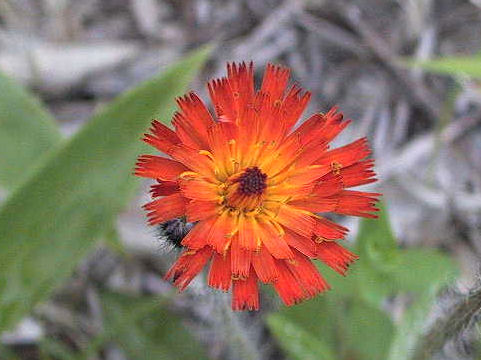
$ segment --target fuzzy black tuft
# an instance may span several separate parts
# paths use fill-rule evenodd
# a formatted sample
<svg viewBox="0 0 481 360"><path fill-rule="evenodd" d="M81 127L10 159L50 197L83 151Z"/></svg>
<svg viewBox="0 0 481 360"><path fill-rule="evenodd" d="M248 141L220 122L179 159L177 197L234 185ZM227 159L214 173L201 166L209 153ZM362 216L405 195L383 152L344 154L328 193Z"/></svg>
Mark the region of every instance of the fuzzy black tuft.
<svg viewBox="0 0 481 360"><path fill-rule="evenodd" d="M187 234L193 226L194 224L186 221L185 217L176 219L170 220L160 224L157 228L159 237L166 240L166 242L174 247L180 249L184 247L181 244L182 240Z"/></svg>

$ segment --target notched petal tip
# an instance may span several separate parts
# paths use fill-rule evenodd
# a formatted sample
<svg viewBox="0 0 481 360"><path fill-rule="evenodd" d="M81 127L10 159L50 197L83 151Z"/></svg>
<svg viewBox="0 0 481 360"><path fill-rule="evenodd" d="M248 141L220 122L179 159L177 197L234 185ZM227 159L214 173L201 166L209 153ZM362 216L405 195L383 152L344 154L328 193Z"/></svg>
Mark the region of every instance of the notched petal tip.
<svg viewBox="0 0 481 360"><path fill-rule="evenodd" d="M359 258L357 255L351 252L337 243L332 241L326 241L318 244L317 251L317 258L323 262L341 275L345 276L350 265Z"/></svg>
<svg viewBox="0 0 481 360"><path fill-rule="evenodd" d="M202 248L204 249L196 250L187 249L184 252L165 275L164 279L168 280L171 279L176 287L182 292L199 273L211 258L212 254L212 250L207 247Z"/></svg>

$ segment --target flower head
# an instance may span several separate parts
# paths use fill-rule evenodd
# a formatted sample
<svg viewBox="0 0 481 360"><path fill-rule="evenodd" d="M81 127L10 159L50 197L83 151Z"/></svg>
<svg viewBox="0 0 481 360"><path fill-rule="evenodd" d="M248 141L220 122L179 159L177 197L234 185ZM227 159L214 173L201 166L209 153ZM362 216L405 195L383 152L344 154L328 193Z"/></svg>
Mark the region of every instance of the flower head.
<svg viewBox="0 0 481 360"><path fill-rule="evenodd" d="M374 218L375 206L379 194L355 191L347 189L375 181L372 160L366 159L370 153L366 138L335 149L330 149L329 144L349 123L335 107L325 114L315 113L294 130L295 125L309 102L310 93L295 86L288 88L289 68L268 64L259 91L254 90L253 64L227 64L227 77L211 81L208 88L215 112L215 117L193 91L177 100L180 109L173 117L174 131L157 121L152 122L151 133L145 135L144 141L169 157L143 155L137 160L136 175L158 180L151 191L154 200L145 205L150 224L155 225L184 216L195 225L182 240L183 253L166 275L181 290L185 289L194 277L210 262L208 285L227 292L232 286L232 308L236 310L259 309L258 282L272 284L285 304L291 305L316 295L329 287L310 259L320 260L341 274L345 274L349 264L358 257L337 243L347 234L348 229L318 214L333 213Z"/></svg>

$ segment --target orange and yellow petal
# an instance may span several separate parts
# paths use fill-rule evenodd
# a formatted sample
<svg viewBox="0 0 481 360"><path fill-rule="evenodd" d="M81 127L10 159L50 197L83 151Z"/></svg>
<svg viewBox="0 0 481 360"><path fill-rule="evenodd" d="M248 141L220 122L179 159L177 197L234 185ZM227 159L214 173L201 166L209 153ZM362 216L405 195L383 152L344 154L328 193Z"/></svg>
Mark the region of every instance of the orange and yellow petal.
<svg viewBox="0 0 481 360"><path fill-rule="evenodd" d="M288 245L285 238L285 234L281 227L274 222L268 221L264 221L259 224L259 235L262 243L265 247L272 255L274 258L281 259L293 259L293 254L291 249Z"/></svg>

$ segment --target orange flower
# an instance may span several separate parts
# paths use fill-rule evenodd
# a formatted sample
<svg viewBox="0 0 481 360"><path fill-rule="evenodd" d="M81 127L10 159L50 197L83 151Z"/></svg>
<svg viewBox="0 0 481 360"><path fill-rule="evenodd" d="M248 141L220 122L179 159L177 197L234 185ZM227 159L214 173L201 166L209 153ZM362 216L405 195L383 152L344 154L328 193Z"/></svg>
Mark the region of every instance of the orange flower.
<svg viewBox="0 0 481 360"><path fill-rule="evenodd" d="M289 68L268 64L260 90L254 90L253 64L227 64L227 77L211 81L208 88L215 110L215 118L194 92L176 100L180 109L173 117L174 131L154 120L150 133L143 140L169 157L140 155L135 175L156 179L158 183L152 186L153 201L145 205L150 224L154 225L183 216L195 224L182 241L184 252L166 275L181 290L185 289L194 277L210 262L208 285L227 292L232 287L232 309L237 310L254 310L259 308L258 282L272 284L286 305L292 305L326 290L329 286L310 260L317 258L344 276L349 264L358 257L336 242L346 236L347 229L318 214L331 212L339 214L372 217L379 194L346 189L375 181L372 160L365 160L370 153L366 137L336 149L330 149L328 144L350 123L335 108L324 114L314 114L297 128L293 128L309 102L310 93L294 85L288 89Z"/></svg>

